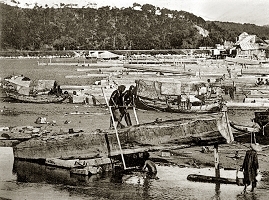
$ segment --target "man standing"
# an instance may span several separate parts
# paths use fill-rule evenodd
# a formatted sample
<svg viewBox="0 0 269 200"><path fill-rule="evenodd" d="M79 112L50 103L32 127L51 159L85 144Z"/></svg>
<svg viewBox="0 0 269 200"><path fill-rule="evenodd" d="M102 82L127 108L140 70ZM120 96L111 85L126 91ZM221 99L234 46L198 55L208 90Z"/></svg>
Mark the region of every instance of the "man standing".
<svg viewBox="0 0 269 200"><path fill-rule="evenodd" d="M256 176L257 176L259 171L259 167L258 160L257 151L260 151L261 149L258 144L255 144L251 143L250 147L251 149L247 151L243 162L242 168L244 176L243 180L244 188L244 192L246 192L247 186L252 185L251 192L253 192L257 184Z"/></svg>
<svg viewBox="0 0 269 200"><path fill-rule="evenodd" d="M132 124L129 112L128 111L128 106L134 106L134 100L135 96L134 98L135 92L135 86L131 85L129 88L129 90L126 90L123 94L123 104L124 106L122 110L121 111L122 115L121 117L125 119L127 126L131 126Z"/></svg>
<svg viewBox="0 0 269 200"><path fill-rule="evenodd" d="M122 96L124 91L126 87L124 85L120 85L117 90L113 91L109 100L109 106L111 106L111 108L114 120L118 122L117 128L123 128L124 126L125 125L121 124L121 118L123 107L123 96ZM110 128L113 128L113 121L111 116L110 121Z"/></svg>

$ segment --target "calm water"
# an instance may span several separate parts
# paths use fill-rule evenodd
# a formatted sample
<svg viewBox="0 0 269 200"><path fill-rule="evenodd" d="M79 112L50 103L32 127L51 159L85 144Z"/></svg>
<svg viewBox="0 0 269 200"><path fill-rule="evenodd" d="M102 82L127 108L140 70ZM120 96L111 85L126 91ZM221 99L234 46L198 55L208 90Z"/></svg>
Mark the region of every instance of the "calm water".
<svg viewBox="0 0 269 200"><path fill-rule="evenodd" d="M241 194L243 187L235 185L227 185L223 184L219 185L206 183L191 182L187 180L187 175L191 173L209 175L214 175L214 169L210 168L201 169L183 168L168 166L157 166L159 180L154 180L143 177L143 174L136 172L136 173L120 176L115 176L110 173L98 176L94 175L88 177L71 175L68 170L61 169L37 164L14 160L13 155L12 148L0 147L0 199L30 199L28 200L55 199L59 200L74 199L157 199L222 199L226 200L241 199L259 199L264 200L269 198L268 190L269 186L268 182L261 181L255 193L249 193L245 195ZM235 171L227 171L221 170L221 177L235 178Z"/></svg>

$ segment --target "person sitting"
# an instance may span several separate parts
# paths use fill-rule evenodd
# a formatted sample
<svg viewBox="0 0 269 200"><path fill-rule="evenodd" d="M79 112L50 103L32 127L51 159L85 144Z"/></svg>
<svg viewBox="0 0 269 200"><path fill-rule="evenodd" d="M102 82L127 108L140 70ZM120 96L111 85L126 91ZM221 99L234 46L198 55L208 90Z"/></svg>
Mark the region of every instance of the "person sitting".
<svg viewBox="0 0 269 200"><path fill-rule="evenodd" d="M155 163L153 161L149 160L149 154L148 152L144 152L143 159L144 157L145 163L144 161L144 166L142 167L142 171L145 171L147 168L147 175L150 177L148 178L157 179L155 180L160 179L156 176L157 174L157 169Z"/></svg>
<svg viewBox="0 0 269 200"><path fill-rule="evenodd" d="M268 79L265 79L265 85L269 85L269 83Z"/></svg>
<svg viewBox="0 0 269 200"><path fill-rule="evenodd" d="M263 85L264 83L263 78L261 78L260 81L259 85Z"/></svg>
<svg viewBox="0 0 269 200"><path fill-rule="evenodd" d="M258 85L256 86L260 85L260 78L258 78L255 83L255 85Z"/></svg>

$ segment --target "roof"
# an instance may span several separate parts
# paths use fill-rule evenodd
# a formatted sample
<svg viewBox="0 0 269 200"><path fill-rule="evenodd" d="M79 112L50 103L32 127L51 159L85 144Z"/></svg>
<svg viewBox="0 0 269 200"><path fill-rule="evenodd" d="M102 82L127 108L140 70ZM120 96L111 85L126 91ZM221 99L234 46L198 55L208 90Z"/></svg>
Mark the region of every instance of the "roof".
<svg viewBox="0 0 269 200"><path fill-rule="evenodd" d="M239 35L238 40L235 44L237 46L241 46L239 47L243 50L252 50L261 49L265 49L269 41L263 40L255 35L250 35L245 32L243 32L243 33Z"/></svg>
<svg viewBox="0 0 269 200"><path fill-rule="evenodd" d="M121 56L116 54L115 54L108 51L89 51L89 57L92 57L104 59L109 59L118 58Z"/></svg>
<svg viewBox="0 0 269 200"><path fill-rule="evenodd" d="M239 45L242 50L250 50L259 49L259 45L257 44L246 43L243 43L239 44Z"/></svg>

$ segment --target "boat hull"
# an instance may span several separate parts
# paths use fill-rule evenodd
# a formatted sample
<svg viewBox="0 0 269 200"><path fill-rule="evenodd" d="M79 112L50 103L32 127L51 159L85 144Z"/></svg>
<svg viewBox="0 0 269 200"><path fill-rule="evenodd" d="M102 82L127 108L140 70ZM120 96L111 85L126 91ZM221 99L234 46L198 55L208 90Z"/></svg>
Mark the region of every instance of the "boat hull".
<svg viewBox="0 0 269 200"><path fill-rule="evenodd" d="M171 148L173 145L177 147L182 144L194 144L199 145L214 138L218 142L225 143L234 139L230 134L232 134L227 123L227 119L220 116L217 117L209 117L202 119L184 119L164 121L155 122L137 125L118 130L118 133L121 145L123 151L131 151L142 147L146 150L154 149L161 146L167 148ZM85 156L88 157L106 157L120 155L119 146L117 138L114 130L108 130L100 131L101 130L89 133L64 134L55 136L55 134L46 135L30 139L30 140L22 142L14 147L14 154L15 158L32 159L59 158L70 157L76 158Z"/></svg>
<svg viewBox="0 0 269 200"><path fill-rule="evenodd" d="M205 105L192 106L188 109L184 107L179 107L176 105L167 105L166 102L149 100L150 99L144 99L140 97L139 96L136 100L136 107L142 109L149 110L147 109L161 111L165 112L184 113L212 113L219 112L221 109L221 105L218 103L213 103Z"/></svg>
<svg viewBox="0 0 269 200"><path fill-rule="evenodd" d="M8 97L17 101L27 103L41 103L39 104L48 103L59 103L64 101L67 97L68 96L64 96L48 95L39 95L35 96L25 95L9 92L6 92L7 97Z"/></svg>

